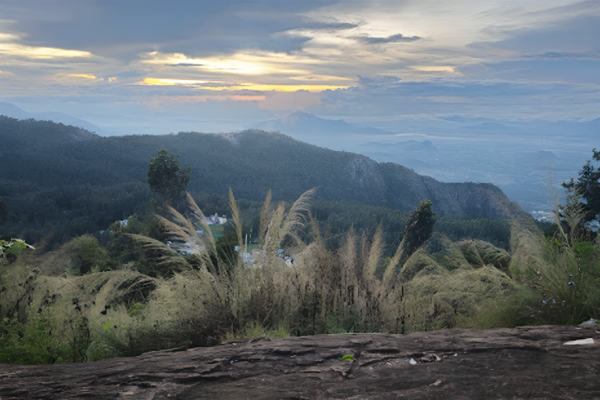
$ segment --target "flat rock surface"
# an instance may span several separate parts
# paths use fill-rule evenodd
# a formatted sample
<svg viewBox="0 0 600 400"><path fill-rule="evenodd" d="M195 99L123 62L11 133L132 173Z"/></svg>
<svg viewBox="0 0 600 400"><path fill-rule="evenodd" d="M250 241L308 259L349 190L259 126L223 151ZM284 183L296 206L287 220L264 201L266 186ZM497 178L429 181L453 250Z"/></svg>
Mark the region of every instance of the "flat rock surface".
<svg viewBox="0 0 600 400"><path fill-rule="evenodd" d="M600 325L577 326L543 326L508 329L474 330L452 329L403 335L381 334L349 334L280 338L264 338L207 348L177 349L147 353L137 357L112 359L89 363L24 366L0 364L0 399L61 399L77 397L95 399L124 398L141 399L452 399L600 399ZM566 342L591 338L595 343L567 345ZM338 360L345 355L353 355L354 361Z"/></svg>

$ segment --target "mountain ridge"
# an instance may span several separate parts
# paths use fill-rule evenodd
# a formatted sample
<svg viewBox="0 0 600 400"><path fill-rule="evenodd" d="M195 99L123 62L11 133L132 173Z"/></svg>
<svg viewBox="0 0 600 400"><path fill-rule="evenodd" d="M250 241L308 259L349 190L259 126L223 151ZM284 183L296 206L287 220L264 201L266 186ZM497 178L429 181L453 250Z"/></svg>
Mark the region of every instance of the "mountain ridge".
<svg viewBox="0 0 600 400"><path fill-rule="evenodd" d="M263 200L268 190L272 190L274 200L292 200L310 188L319 186L319 197L329 200L350 200L407 211L412 211L421 200L433 200L435 212L456 216L500 218L519 218L526 214L494 185L469 183L443 183L429 177L419 175L413 170L395 163L379 163L366 156L342 151L334 151L301 142L283 134L253 130L232 134L207 134L186 132L170 135L151 135L103 137L76 128L45 121L26 120L22 121L0 116L0 134L3 163L0 179L7 181L21 180L43 186L86 185L106 186L126 182L145 182L149 159L162 147L179 155L181 165L190 165L193 174L187 190L224 193L231 187L237 197L252 200ZM0 196L11 195L0 191ZM80 136L87 140L76 140Z"/></svg>
<svg viewBox="0 0 600 400"><path fill-rule="evenodd" d="M90 132L94 132L102 136L111 136L112 133L101 127L88 121L60 112L51 112L53 111L30 113L20 108L11 103L5 102L0 102L0 114L9 117L17 119L24 119L47 120L84 129Z"/></svg>

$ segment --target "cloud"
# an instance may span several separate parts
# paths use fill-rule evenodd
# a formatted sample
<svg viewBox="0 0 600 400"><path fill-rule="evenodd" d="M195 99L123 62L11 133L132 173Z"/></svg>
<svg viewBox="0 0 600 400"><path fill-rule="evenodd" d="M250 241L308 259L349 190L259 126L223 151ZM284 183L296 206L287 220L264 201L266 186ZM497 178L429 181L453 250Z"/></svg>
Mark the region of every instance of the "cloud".
<svg viewBox="0 0 600 400"><path fill-rule="evenodd" d="M500 76L509 81L522 81L534 83L537 82L550 82L581 83L600 84L600 59L580 59L564 57L548 57L540 58L537 57L533 58L521 58L521 59L483 63L458 68L462 74L476 80L493 79Z"/></svg>
<svg viewBox="0 0 600 400"><path fill-rule="evenodd" d="M259 103L259 108L273 111L280 111L303 110L312 107L319 106L321 103L320 95L306 91L298 91L291 93L281 93L275 92L268 95L265 100Z"/></svg>
<svg viewBox="0 0 600 400"><path fill-rule="evenodd" d="M532 26L504 32L504 36L509 36L506 39L494 42L473 43L468 46L475 49L485 45L519 54L541 54L590 53L597 53L600 49L600 14L596 13L581 15L548 23L541 26Z"/></svg>
<svg viewBox="0 0 600 400"><path fill-rule="evenodd" d="M181 52L195 56L204 56L250 48L281 52L297 51L310 38L281 34L287 31L298 29L327 30L341 30L350 29L356 25L344 21L311 18L302 15L336 2L329 0L314 2L260 0L256 1L232 0L208 1L169 1L117 1L83 0L79 1L55 0L50 2L35 2L35 8L30 1L0 3L0 14L3 18L16 21L12 29L16 32L26 32L23 45L35 45L44 47L76 49L128 61L134 58L138 52L158 50L164 52Z"/></svg>
<svg viewBox="0 0 600 400"><path fill-rule="evenodd" d="M401 34L397 34L386 37L377 37L361 36L357 36L351 37L360 42L367 44L379 44L392 43L411 42L416 41L421 39L421 37L417 36L406 37Z"/></svg>
<svg viewBox="0 0 600 400"><path fill-rule="evenodd" d="M185 86L203 90L226 91L252 91L261 92L265 91L288 92L295 92L299 91L316 92L341 88L346 88L350 85L336 85L280 85L253 83L249 82L245 83L231 83L215 81L176 79L146 78L137 84L139 85L154 86Z"/></svg>
<svg viewBox="0 0 600 400"><path fill-rule="evenodd" d="M391 77L359 77L359 85L344 89L325 91L321 93L322 115L333 114L342 118L352 118L358 115L362 118L407 117L426 114L432 119L440 115L458 115L462 116L512 120L525 120L544 119L549 120L572 119L591 119L600 117L600 110L597 106L600 84L581 84L550 82L505 81L485 79L478 80L461 78L449 78L418 82L400 81Z"/></svg>
<svg viewBox="0 0 600 400"><path fill-rule="evenodd" d="M377 87L391 87L399 83L402 80L398 77L393 75L386 75L366 76L362 76L358 75L358 81L359 85L372 88Z"/></svg>
<svg viewBox="0 0 600 400"><path fill-rule="evenodd" d="M523 55L524 58L529 58L552 59L600 59L600 52L571 53L573 52L545 52L547 53L539 54Z"/></svg>
<svg viewBox="0 0 600 400"><path fill-rule="evenodd" d="M0 52L7 56L16 56L25 57L31 59L50 59L73 58L87 58L92 57L92 54L86 51L72 50L57 48L28 46L15 43L8 43L0 42Z"/></svg>
<svg viewBox="0 0 600 400"><path fill-rule="evenodd" d="M429 72L455 72L455 71L454 67L448 66L411 66L411 68L418 71Z"/></svg>
<svg viewBox="0 0 600 400"><path fill-rule="evenodd" d="M317 21L312 22L308 22L306 27L307 29L335 31L346 30L357 28L360 25L355 23L341 22L333 22Z"/></svg>

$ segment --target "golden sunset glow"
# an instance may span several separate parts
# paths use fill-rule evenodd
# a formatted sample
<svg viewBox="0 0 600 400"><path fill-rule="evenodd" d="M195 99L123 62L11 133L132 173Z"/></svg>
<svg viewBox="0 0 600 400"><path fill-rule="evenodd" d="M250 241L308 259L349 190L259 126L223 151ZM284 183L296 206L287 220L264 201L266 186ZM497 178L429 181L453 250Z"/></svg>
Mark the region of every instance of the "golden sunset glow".
<svg viewBox="0 0 600 400"><path fill-rule="evenodd" d="M185 54L178 53L172 54L162 54L157 52L147 53L147 59L142 62L146 63L162 65L172 67L183 67L218 73L247 75L284 74L291 75L307 75L311 73L305 69L294 68L294 65L311 64L319 63L313 59L294 55L266 52L259 52L255 54L236 53L226 58L221 58L213 57L200 59L187 57Z"/></svg>
<svg viewBox="0 0 600 400"><path fill-rule="evenodd" d="M92 56L92 54L86 51L70 50L46 47L36 47L23 45L12 43L0 43L0 53L3 53L7 55L20 56L32 59L43 59L66 58L88 58Z"/></svg>
<svg viewBox="0 0 600 400"><path fill-rule="evenodd" d="M418 71L431 72L455 72L454 68L449 66L414 66L411 68Z"/></svg>
<svg viewBox="0 0 600 400"><path fill-rule="evenodd" d="M5 33L0 33L0 41L13 41L19 39L19 36L13 34Z"/></svg>
<svg viewBox="0 0 600 400"><path fill-rule="evenodd" d="M232 85L226 84L225 82L215 81L192 80L176 79L145 78L140 84L152 86L179 85L192 86L198 89L220 91L224 90L229 91L247 90L262 91L295 92L301 90L312 92L319 92L330 89L331 90L348 88L350 85L341 86L337 85L272 85L266 84L244 83Z"/></svg>
<svg viewBox="0 0 600 400"><path fill-rule="evenodd" d="M80 78L89 79L93 79L91 80L98 78L94 75L88 74L70 74L67 76L71 77Z"/></svg>

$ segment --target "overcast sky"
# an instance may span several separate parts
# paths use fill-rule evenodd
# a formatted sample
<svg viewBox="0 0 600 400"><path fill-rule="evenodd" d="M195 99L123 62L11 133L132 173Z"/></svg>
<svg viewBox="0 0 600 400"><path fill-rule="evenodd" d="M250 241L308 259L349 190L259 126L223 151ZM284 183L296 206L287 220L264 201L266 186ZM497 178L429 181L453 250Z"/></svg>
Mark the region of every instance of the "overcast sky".
<svg viewBox="0 0 600 400"><path fill-rule="evenodd" d="M389 1L308 1L288 0L254 1L212 1L0 0L0 101L8 101L30 112L61 111L106 127L143 126L151 120L158 130L232 131L300 110L326 117L377 125L377 120L412 118L433 119L455 115L502 120L588 120L600 117L600 1L544 0L429 1L425 0Z"/></svg>

